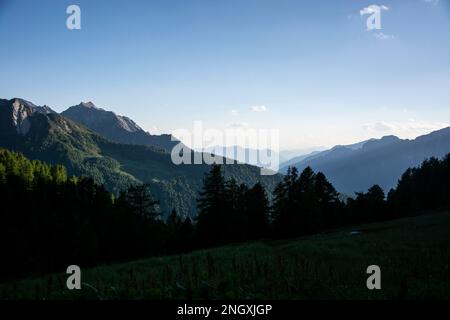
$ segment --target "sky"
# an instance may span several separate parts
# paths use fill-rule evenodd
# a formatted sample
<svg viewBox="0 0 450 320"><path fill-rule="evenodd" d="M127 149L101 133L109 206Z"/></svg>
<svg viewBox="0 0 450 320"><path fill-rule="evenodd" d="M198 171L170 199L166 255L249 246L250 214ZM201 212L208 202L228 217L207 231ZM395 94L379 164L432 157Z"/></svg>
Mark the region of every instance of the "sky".
<svg viewBox="0 0 450 320"><path fill-rule="evenodd" d="M195 121L202 121L204 127L222 130L235 127L279 130L281 149L294 149L352 143L393 134L403 138L412 138L450 125L450 0L368 1L362 0L149 0L145 1L85 0L78 1L54 0L0 0L0 98L20 97L39 105L48 105L59 112L82 101L92 101L98 106L129 117L151 133L170 133L180 128L192 129ZM381 29L368 30L366 23L371 14L362 15L361 10L375 4L381 8ZM66 25L68 6L74 4L81 8L81 30L69 30Z"/></svg>

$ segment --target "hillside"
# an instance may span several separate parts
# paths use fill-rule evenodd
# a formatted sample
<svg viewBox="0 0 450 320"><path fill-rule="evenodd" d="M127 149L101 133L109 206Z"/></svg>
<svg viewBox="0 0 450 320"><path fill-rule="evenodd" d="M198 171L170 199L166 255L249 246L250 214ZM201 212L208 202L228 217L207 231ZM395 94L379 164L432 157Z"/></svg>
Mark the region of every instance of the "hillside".
<svg viewBox="0 0 450 320"><path fill-rule="evenodd" d="M251 243L195 252L187 255L148 259L119 265L105 266L83 271L83 289L78 292L64 290L65 274L56 274L36 279L7 284L0 286L0 298L44 299L159 299L164 298L263 299L450 299L450 274L449 270L450 252L450 213L446 211L416 217L358 226L299 239L262 243ZM366 267L374 264L379 265L382 273L381 280L382 290L369 291L366 287Z"/></svg>
<svg viewBox="0 0 450 320"><path fill-rule="evenodd" d="M168 152L158 147L141 145L125 144L113 142L83 126L54 112L42 112L43 109L27 101L20 99L4 100L0 98L0 147L21 152L29 158L41 160L51 164L63 164L71 175L92 177L98 184L104 184L112 193L117 193L133 184L142 182L150 183L152 190L161 203L161 208L166 215L174 207L180 214L194 216L196 212L196 197L205 173L209 171L209 165L174 165ZM226 177L234 177L239 183L244 182L251 185L260 180L270 191L279 180L280 176L261 176L259 168L241 164L224 165L224 172Z"/></svg>
<svg viewBox="0 0 450 320"><path fill-rule="evenodd" d="M308 153L299 155L288 160L280 164L280 172L287 172L288 167L300 165L304 161L310 161L314 159L319 158L326 157L329 153L335 156L340 154L342 150L350 151L354 151L360 149L368 142L376 140L377 139L371 139L348 145L339 145L334 147L330 149L318 148L312 150Z"/></svg>
<svg viewBox="0 0 450 320"><path fill-rule="evenodd" d="M395 187L400 176L407 168L417 166L424 160L433 156L440 158L450 151L450 128L445 128L417 138L413 140L403 140L393 136L387 136L380 139L372 139L358 144L347 146L337 146L331 149L306 157L295 163L291 161L289 165L297 167L300 171L309 166L314 170L323 172L333 184L339 192L352 195L356 192L365 191L374 184L378 184L387 192L391 188ZM284 167L279 172L286 172L288 167Z"/></svg>

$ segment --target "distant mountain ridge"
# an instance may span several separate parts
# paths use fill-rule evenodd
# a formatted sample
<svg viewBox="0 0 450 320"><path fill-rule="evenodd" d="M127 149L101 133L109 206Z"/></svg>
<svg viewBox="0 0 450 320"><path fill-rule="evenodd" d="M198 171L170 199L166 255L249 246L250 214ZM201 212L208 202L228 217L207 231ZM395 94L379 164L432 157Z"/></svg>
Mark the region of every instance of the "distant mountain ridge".
<svg viewBox="0 0 450 320"><path fill-rule="evenodd" d="M125 144L112 141L97 133L83 125L61 115L46 107L41 107L22 99L16 98L10 100L0 99L0 147L20 152L29 158L41 160L51 164L62 164L67 168L69 175L86 176L91 177L98 183L103 184L111 191L116 194L133 184L145 182L149 184L156 197L160 200L162 209L166 215L173 209L177 210L180 215L196 216L196 201L205 173L210 170L210 166L205 164L197 165L176 165L172 163L170 153L162 148L151 145ZM251 185L260 181L270 192L281 178L277 175L273 176L260 176L260 168L242 164L223 165L224 175L228 178L235 178L238 183L246 183ZM93 107L88 105L82 108Z"/></svg>
<svg viewBox="0 0 450 320"><path fill-rule="evenodd" d="M315 147L311 147L296 149L284 149L280 150L280 159L282 159L281 163L284 163L295 158L304 156L310 154L314 152L319 152L328 149L322 146L313 146Z"/></svg>
<svg viewBox="0 0 450 320"><path fill-rule="evenodd" d="M349 149L352 150L356 150L362 148L366 143L377 139L371 139L360 142L349 145L337 145L330 149L320 150L315 150L307 154L300 155L282 163L281 163L279 171L285 173L289 166L295 166L299 163L306 160L306 159L311 160L315 158L321 157L326 155L335 150L345 150Z"/></svg>
<svg viewBox="0 0 450 320"><path fill-rule="evenodd" d="M82 102L79 104L71 107L61 113L61 115L85 126L95 132L113 141L127 144L146 145L159 147L167 151L171 150L173 146L180 142L177 139L173 140L171 135L167 134L159 135L153 135L145 131L132 120L125 116L118 115L113 112L96 107L94 103L90 102Z"/></svg>
<svg viewBox="0 0 450 320"><path fill-rule="evenodd" d="M255 149L236 145L231 146L216 146L205 148L202 151L233 159L243 163L276 170L292 163L298 162L302 159L324 150L324 147L315 147L303 149L285 150L276 151L271 149ZM271 160L273 161L271 164L263 163ZM275 169L276 161L279 167Z"/></svg>
<svg viewBox="0 0 450 320"><path fill-rule="evenodd" d="M395 187L400 175L408 168L420 165L425 158L436 157L442 157L450 152L450 127L418 137L413 140L402 140L395 136L386 136L380 139L372 139L349 146L336 146L329 150L317 153L290 165L302 170L308 166L314 170L323 172L340 192L351 195L355 192L365 191L374 184L378 184L387 192L391 188ZM288 166L284 166L279 172L285 172ZM353 148L359 144L359 148Z"/></svg>
<svg viewBox="0 0 450 320"><path fill-rule="evenodd" d="M30 158L42 160L54 164L64 164L68 169L70 174L92 176L96 182L105 184L109 190L116 193L134 183L147 182L151 184L156 195L162 199L163 209L167 211L174 207L182 214L194 215L195 211L195 199L204 174L209 170L209 165L174 165L171 161L169 151L173 142L170 135L153 136L141 129L133 120L96 107L92 102L86 102L70 108L60 115L47 106L38 106L24 99L16 98L10 100L0 99L0 146L23 153ZM403 140L393 136L387 136L380 139L372 139L351 145L334 147L328 150L301 156L299 161L291 164L302 170L309 165L313 170L323 172L339 192L351 195L355 192L364 191L374 184L378 184L386 191L395 186L400 176L407 168L419 165L425 159L433 156L441 157L450 152L450 127L410 140ZM260 176L258 167L243 164L225 165L225 175L236 179L238 183L254 184L261 181L270 192L279 180L280 176ZM286 171L288 167L283 167L280 172ZM74 119L81 117L80 122Z"/></svg>

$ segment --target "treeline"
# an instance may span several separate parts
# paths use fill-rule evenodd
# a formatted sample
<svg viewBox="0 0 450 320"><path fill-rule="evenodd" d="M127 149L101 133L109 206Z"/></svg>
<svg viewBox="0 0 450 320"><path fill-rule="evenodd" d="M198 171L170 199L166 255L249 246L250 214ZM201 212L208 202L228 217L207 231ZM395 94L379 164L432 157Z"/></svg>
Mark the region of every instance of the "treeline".
<svg viewBox="0 0 450 320"><path fill-rule="evenodd" d="M380 186L374 186L365 193L357 193L354 199L341 200L338 193L322 173L315 173L309 167L300 173L293 167L275 188L271 202L261 183L250 187L224 178L221 166L212 166L210 172L205 176L203 188L198 197L198 216L194 221L187 217L180 217L174 209L164 222L156 199L151 194L147 185L136 185L115 197L89 178L68 177L64 166L50 166L39 161L31 161L20 154L0 149L0 250L3 262L0 266L0 281L64 270L68 265L75 264L85 267L118 262L159 255L187 252L195 249L251 240L296 237L346 225L397 218L450 205L450 154L442 160L432 158L424 162L419 168L408 169L399 180L398 187L390 191L386 197Z"/></svg>
<svg viewBox="0 0 450 320"><path fill-rule="evenodd" d="M250 189L245 185L237 185L233 180L225 181L219 166L214 166L205 180L203 189L198 200L199 206L197 228L197 240L205 247L233 242L269 238L286 238L303 236L339 227L404 217L430 210L450 207L450 154L441 160L434 158L424 161L420 167L408 169L398 181L398 186L386 195L380 186L374 185L366 192L356 193L355 197L343 200L322 172L315 173L309 166L301 173L294 167L289 169L283 180L276 186L270 206L265 189L259 184Z"/></svg>
<svg viewBox="0 0 450 320"><path fill-rule="evenodd" d="M103 186L95 184L91 178L68 177L65 168L61 166L50 166L39 161L31 161L20 154L0 149L0 250L2 257L0 268L0 281L20 277L64 270L68 265L75 264L82 266L90 266L166 253L165 242L168 237L165 224L157 218L159 213L157 203L152 197L147 186L134 186L115 199Z"/></svg>
<svg viewBox="0 0 450 320"><path fill-rule="evenodd" d="M209 175L205 178L203 189L198 200L199 208L196 227L198 241L205 246L212 246L234 242L275 238L290 238L318 232L325 229L342 225L349 221L346 217L347 208L345 203L339 199L339 194L322 173L315 173L308 167L301 173L294 167L290 169L275 189L270 203L266 191L259 183L250 188L243 184L237 186L234 180L225 181L220 166L213 166Z"/></svg>

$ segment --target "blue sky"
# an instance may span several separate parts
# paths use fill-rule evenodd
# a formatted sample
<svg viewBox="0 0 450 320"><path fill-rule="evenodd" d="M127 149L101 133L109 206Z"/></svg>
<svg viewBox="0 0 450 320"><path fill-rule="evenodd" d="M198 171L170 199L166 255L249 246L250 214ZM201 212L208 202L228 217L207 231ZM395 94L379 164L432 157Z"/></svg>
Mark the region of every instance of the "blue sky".
<svg viewBox="0 0 450 320"><path fill-rule="evenodd" d="M320 1L282 0L167 0L129 1L100 0L78 1L54 0L29 1L22 0L0 0L0 98L22 97L38 104L46 104L59 111L83 101L92 101L98 106L129 116L144 128L154 133L167 132L180 128L191 128L194 120L202 120L206 126L221 129L234 125L280 129L281 148L299 148L352 143L369 138L392 134L405 138L412 138L450 124L450 5L448 0L371 1L359 0ZM384 5L388 10L382 10L382 29L368 31L366 25L367 16L361 16L359 11L370 5ZM67 30L66 25L66 7L75 3L81 7L81 30Z"/></svg>

